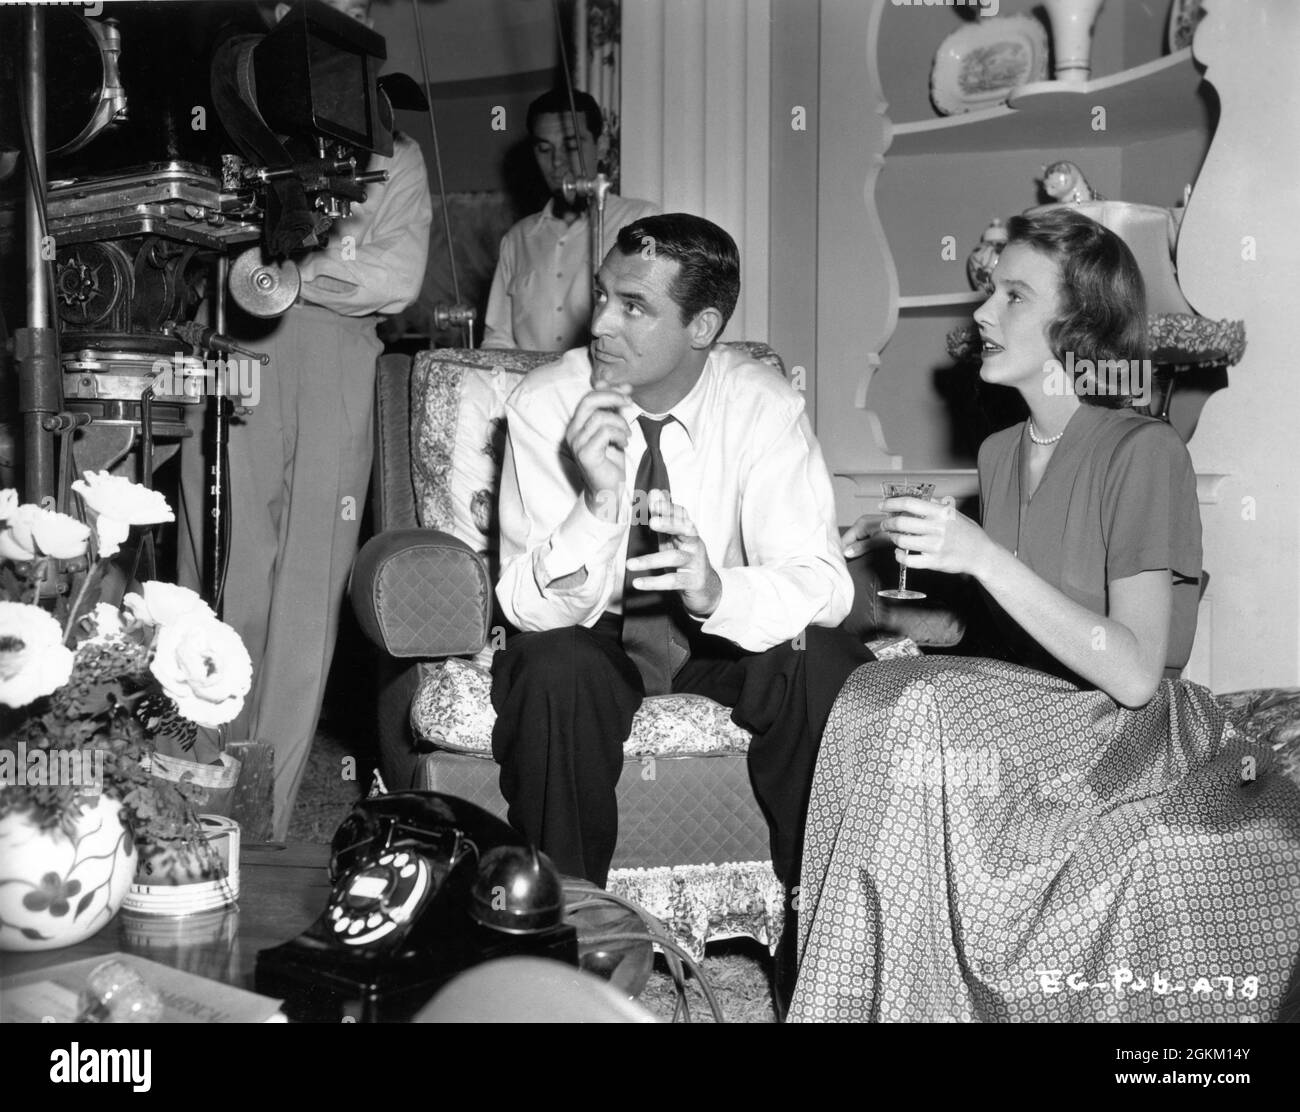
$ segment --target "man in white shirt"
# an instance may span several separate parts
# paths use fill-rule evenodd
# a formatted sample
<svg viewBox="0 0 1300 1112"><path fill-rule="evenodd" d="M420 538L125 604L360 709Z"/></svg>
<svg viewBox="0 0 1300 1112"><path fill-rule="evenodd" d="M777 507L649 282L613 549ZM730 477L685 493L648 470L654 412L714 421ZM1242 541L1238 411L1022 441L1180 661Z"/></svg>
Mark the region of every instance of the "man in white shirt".
<svg viewBox="0 0 1300 1112"><path fill-rule="evenodd" d="M327 245L297 260L303 284L298 302L274 320L256 320L231 307L228 330L245 343L272 356L261 372L261 397L252 411L229 426L230 554L221 615L241 636L254 663L254 684L241 715L230 727L229 737L269 741L275 748L274 838L284 840L314 735L333 655L345 585L356 551L374 451L372 421L377 358L383 348L375 329L382 317L398 313L419 294L425 271L432 208L424 159L417 142L396 135L392 157L373 155L367 169L388 171L388 181L366 185L367 197L332 227ZM198 589L206 470L198 442L182 454L183 513L179 561L181 582ZM326 0L353 17L369 23L360 0Z"/></svg>
<svg viewBox="0 0 1300 1112"><path fill-rule="evenodd" d="M507 402L508 437L500 500L502 569L496 593L504 614L517 630L493 662L494 748L511 821L567 872L604 884L617 837L616 784L623 767L622 748L643 695L684 692L707 695L733 708L733 720L755 734L748 756L755 791L769 819L774 868L791 885L796 878L807 795L820 737L836 695L851 672L873 655L838 626L851 606L853 588L841 552L829 475L804 410L804 400L775 369L715 342L733 311L739 291L739 252L728 233L700 217L675 214L645 218L623 229L597 275L591 344L526 377Z"/></svg>
<svg viewBox="0 0 1300 1112"><path fill-rule="evenodd" d="M535 160L553 197L544 208L516 223L503 237L485 318L484 348L562 351L587 343L591 313L592 239L588 200L582 197L567 203L562 188L565 177L595 176L602 151L603 121L598 104L588 93L573 92L577 129L566 90L557 88L531 103L527 119ZM612 245L619 229L637 219L658 211L652 203L606 194L603 227L605 251Z"/></svg>

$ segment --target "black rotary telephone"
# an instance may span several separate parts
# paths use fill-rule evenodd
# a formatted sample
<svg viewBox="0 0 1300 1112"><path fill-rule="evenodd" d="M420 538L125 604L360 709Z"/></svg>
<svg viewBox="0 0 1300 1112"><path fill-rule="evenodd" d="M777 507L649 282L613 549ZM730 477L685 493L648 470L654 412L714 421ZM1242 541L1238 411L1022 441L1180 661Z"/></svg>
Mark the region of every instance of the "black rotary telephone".
<svg viewBox="0 0 1300 1112"><path fill-rule="evenodd" d="M285 998L285 1011L291 1020L401 1021L411 1018L439 987L460 971L487 959L512 955L546 956L577 965L576 930L564 922L564 892L554 866L509 826L475 804L436 792L408 791L373 797L357 805L333 838L330 874L333 890L327 908L299 938L258 954L255 983L258 993Z"/></svg>

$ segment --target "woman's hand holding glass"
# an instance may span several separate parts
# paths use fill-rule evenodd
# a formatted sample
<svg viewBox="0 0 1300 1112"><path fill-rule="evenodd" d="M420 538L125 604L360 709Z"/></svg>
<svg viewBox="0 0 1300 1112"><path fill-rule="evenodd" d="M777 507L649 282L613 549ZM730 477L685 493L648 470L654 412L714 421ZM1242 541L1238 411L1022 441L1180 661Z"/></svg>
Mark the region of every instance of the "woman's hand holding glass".
<svg viewBox="0 0 1300 1112"><path fill-rule="evenodd" d="M879 508L887 515L879 526L895 546L895 558L900 564L910 568L979 576L993 542L976 522L956 510L952 496L933 501L912 497L893 497L884 499Z"/></svg>
<svg viewBox="0 0 1300 1112"><path fill-rule="evenodd" d="M881 485L886 500L902 498L908 498L919 501L930 501L933 495L935 485L930 482L906 480L887 480ZM900 562L898 588L883 589L876 592L881 596L896 600L920 600L927 597L925 593L907 587L907 574L908 564L905 551Z"/></svg>

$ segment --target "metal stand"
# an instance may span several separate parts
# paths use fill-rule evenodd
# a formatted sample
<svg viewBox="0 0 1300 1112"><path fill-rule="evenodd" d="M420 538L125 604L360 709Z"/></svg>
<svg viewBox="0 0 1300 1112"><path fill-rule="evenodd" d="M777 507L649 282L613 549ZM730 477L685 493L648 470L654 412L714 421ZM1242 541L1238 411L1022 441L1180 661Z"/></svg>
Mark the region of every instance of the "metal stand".
<svg viewBox="0 0 1300 1112"><path fill-rule="evenodd" d="M572 205L579 196L594 199L594 203L588 205L587 218L589 222L591 256L589 262L593 281L604 259L604 215L607 195L610 189L610 181L604 173L597 173L593 178L576 178L566 175L562 183L562 191L567 202Z"/></svg>
<svg viewBox="0 0 1300 1112"><path fill-rule="evenodd" d="M46 110L45 85L44 12L34 4L25 12L25 103L31 147L24 155L28 161L26 189L26 249L27 327L15 330L15 353L19 377L20 411L23 415L26 501L53 507L57 485L53 423L64 408L55 332L51 326L44 220Z"/></svg>
<svg viewBox="0 0 1300 1112"><path fill-rule="evenodd" d="M208 578L208 599L219 618L222 613L222 600L228 556L227 548L228 470L228 454L230 401L219 393L213 400L212 457L208 494L211 508L207 520L206 547L208 556L204 564ZM226 286L229 263L224 255L218 258L213 325L217 333L224 335L226 328Z"/></svg>

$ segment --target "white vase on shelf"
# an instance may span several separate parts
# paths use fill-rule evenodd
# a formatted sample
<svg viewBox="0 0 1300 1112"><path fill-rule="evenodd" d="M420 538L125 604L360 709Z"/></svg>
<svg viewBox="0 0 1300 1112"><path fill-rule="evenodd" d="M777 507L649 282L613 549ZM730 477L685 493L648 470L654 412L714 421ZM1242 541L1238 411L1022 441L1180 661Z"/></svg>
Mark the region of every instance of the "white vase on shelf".
<svg viewBox="0 0 1300 1112"><path fill-rule="evenodd" d="M1104 0L1043 0L1051 24L1054 62L1054 80L1074 84L1086 83L1091 78L1091 55L1093 26Z"/></svg>

